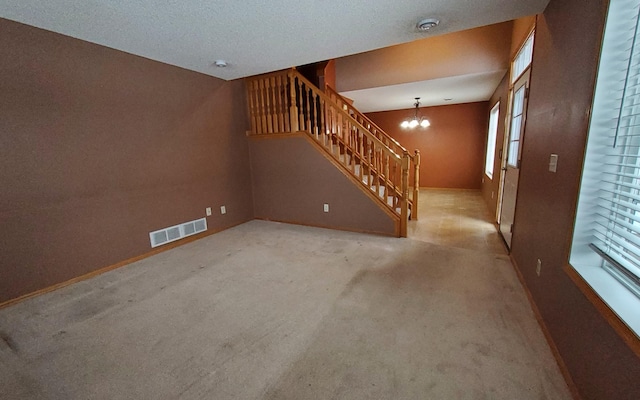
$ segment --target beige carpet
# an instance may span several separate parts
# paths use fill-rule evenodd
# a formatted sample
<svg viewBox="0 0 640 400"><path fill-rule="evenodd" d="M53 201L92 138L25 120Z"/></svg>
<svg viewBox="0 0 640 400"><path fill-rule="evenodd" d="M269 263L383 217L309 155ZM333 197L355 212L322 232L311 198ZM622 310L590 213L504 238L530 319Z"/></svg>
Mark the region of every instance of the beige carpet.
<svg viewBox="0 0 640 400"><path fill-rule="evenodd" d="M69 287L0 310L0 399L570 399L569 393L506 255L436 245L416 240L387 238L258 221L251 222Z"/></svg>

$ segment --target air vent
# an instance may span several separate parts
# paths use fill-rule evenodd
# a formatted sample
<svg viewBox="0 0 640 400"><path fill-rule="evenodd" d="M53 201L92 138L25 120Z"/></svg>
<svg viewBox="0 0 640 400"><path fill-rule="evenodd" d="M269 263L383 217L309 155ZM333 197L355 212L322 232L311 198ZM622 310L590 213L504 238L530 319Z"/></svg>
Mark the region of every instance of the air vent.
<svg viewBox="0 0 640 400"><path fill-rule="evenodd" d="M207 225L206 218L195 220L159 230L149 233L151 245L152 248L181 239L182 238L196 234L207 230Z"/></svg>

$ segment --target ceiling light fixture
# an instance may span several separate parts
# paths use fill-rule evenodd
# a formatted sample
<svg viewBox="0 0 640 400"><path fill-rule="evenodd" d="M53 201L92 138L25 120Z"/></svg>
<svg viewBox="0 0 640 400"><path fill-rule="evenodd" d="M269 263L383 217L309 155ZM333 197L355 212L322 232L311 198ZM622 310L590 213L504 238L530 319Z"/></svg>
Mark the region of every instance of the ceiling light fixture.
<svg viewBox="0 0 640 400"><path fill-rule="evenodd" d="M425 32L429 31L429 30L438 26L440 22L438 19L432 18L427 18L422 20L420 20L416 25L416 29L417 27L418 31Z"/></svg>
<svg viewBox="0 0 640 400"><path fill-rule="evenodd" d="M426 128L430 126L429 120L423 117L418 118L418 111L420 103L420 97L416 97L415 107L415 114L412 118L404 120L400 125L403 128L408 129L413 129L419 126L423 128Z"/></svg>

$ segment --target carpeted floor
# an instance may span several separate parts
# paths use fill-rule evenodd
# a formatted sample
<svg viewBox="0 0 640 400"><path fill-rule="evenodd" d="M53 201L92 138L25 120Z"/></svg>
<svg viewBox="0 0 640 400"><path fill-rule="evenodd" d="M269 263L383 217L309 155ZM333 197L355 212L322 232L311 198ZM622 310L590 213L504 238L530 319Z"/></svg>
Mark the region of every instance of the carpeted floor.
<svg viewBox="0 0 640 400"><path fill-rule="evenodd" d="M429 244L418 240L388 238L258 221L253 221L100 276L0 310L0 399L570 399L569 393L506 255Z"/></svg>

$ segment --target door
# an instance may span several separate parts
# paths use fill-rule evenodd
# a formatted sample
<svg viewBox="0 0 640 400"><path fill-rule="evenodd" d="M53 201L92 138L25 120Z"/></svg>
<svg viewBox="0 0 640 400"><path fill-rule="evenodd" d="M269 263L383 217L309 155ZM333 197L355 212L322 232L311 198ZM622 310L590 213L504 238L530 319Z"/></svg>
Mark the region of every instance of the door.
<svg viewBox="0 0 640 400"><path fill-rule="evenodd" d="M510 115L508 135L505 135L505 142L503 148L507 151L503 151L501 191L502 195L499 210L499 224L500 232L506 243L508 248L511 249L511 243L515 212L518 183L523 135L525 126L529 81L529 71L527 71L516 81L511 92Z"/></svg>

